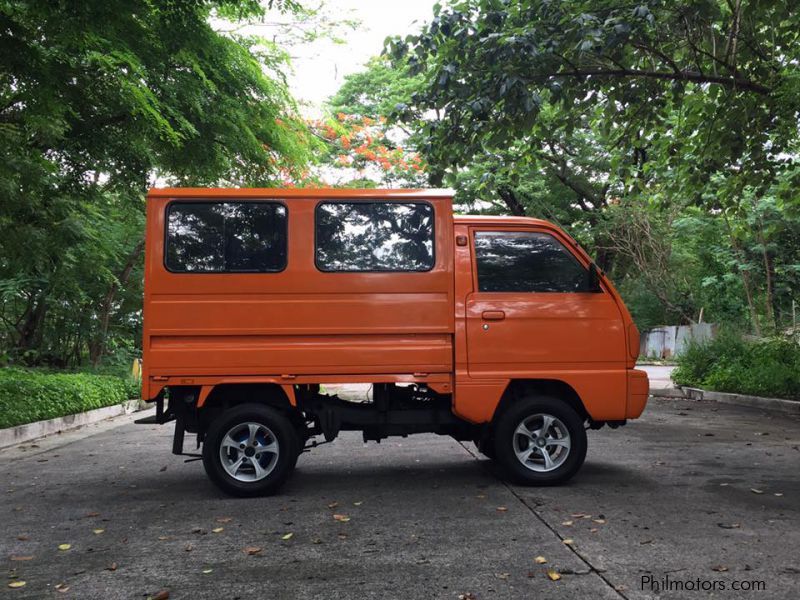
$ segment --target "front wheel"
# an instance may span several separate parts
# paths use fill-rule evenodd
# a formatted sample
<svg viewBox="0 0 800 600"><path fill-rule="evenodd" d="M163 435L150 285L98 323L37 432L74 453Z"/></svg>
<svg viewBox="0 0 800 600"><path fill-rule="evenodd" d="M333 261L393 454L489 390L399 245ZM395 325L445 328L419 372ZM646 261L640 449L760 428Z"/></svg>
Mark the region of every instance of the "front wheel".
<svg viewBox="0 0 800 600"><path fill-rule="evenodd" d="M244 404L228 410L213 421L206 435L203 448L203 462L207 475L222 490L232 495L246 497L274 494L290 475L296 463L299 444L295 430L289 419L280 412L270 407L256 404Z"/></svg>
<svg viewBox="0 0 800 600"><path fill-rule="evenodd" d="M510 406L498 417L495 428L494 445L496 459L510 479L522 485L553 485L561 483L572 477L583 464L587 449L587 439L582 419L574 409L566 403L553 397L535 396L521 399Z"/></svg>

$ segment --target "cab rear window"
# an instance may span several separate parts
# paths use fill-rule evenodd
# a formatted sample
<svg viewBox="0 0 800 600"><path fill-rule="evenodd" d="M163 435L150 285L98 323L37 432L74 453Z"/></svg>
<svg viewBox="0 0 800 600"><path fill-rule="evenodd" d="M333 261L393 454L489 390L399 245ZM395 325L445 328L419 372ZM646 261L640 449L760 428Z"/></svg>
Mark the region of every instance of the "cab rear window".
<svg viewBox="0 0 800 600"><path fill-rule="evenodd" d="M285 269L287 261L287 211L285 206L276 202L174 202L168 206L165 257L165 266L171 272L220 273L277 272Z"/></svg>
<svg viewBox="0 0 800 600"><path fill-rule="evenodd" d="M475 244L478 284L480 292L591 292L588 277L588 272L566 248L551 235L538 232L508 231L498 232L483 231L475 233Z"/></svg>
<svg viewBox="0 0 800 600"><path fill-rule="evenodd" d="M434 208L428 203L372 202L321 202L315 209L315 258L317 267L322 271L347 272L373 272L428 271L434 267Z"/></svg>

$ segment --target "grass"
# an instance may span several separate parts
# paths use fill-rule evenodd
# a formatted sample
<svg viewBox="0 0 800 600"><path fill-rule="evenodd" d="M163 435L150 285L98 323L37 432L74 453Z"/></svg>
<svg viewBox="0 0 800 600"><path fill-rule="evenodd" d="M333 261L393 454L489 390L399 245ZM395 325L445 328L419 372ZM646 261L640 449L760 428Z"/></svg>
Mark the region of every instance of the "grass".
<svg viewBox="0 0 800 600"><path fill-rule="evenodd" d="M41 420L45 420L121 403L127 400L139 397L139 383L128 377L83 372L73 373L58 372L14 367L0 368L0 428L6 428Z"/></svg>

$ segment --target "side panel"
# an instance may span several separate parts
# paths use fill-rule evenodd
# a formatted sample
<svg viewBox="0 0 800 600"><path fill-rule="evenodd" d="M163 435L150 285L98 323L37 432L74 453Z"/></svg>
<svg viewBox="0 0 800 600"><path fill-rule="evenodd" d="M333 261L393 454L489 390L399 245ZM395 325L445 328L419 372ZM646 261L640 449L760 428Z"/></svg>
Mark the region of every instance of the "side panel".
<svg viewBox="0 0 800 600"><path fill-rule="evenodd" d="M435 207L435 266L430 272L376 273L322 273L314 264L314 207L325 198L282 198L288 210L288 265L281 273L171 273L164 268L165 210L170 198L149 198L146 261L144 353L147 378L168 376L349 374L452 373L453 337L452 213L450 199L414 197L410 202L428 202ZM230 199L242 200L237 190L231 190ZM201 195L191 201L204 201Z"/></svg>

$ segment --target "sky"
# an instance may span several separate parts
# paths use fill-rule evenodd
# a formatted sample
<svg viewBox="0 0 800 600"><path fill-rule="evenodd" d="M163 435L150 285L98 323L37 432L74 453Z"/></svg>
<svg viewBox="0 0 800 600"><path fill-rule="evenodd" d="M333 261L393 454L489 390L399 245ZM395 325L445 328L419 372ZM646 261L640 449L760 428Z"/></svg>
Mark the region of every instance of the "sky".
<svg viewBox="0 0 800 600"><path fill-rule="evenodd" d="M384 39L393 35L405 35L419 30L424 23L432 19L432 6L436 0L326 0L325 5L334 18L353 19L360 21L356 29L343 33L347 43L339 45L325 39L292 48L294 72L289 79L291 90L298 100L308 104L303 112L315 112L327 98L334 94L343 82L344 76L361 70L369 58L382 52Z"/></svg>

